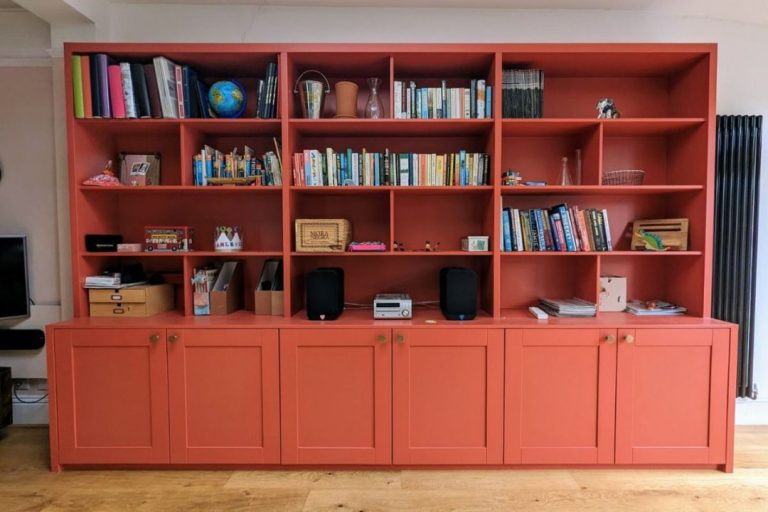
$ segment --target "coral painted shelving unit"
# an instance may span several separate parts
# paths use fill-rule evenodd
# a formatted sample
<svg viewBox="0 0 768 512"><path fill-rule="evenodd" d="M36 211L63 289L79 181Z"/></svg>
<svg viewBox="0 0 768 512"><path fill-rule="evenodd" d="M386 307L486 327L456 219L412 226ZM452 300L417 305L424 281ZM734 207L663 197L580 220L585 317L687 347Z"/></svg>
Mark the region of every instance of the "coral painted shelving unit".
<svg viewBox="0 0 768 512"><path fill-rule="evenodd" d="M157 44L79 43L66 45L72 263L75 319L49 327L52 468L92 465L271 464L483 464L692 465L732 470L735 326L710 319L713 214L716 45L702 44ZM235 78L251 86L272 59L279 63L278 119L155 119L74 119L72 102L70 55L103 52L119 59L146 61L159 54L194 68L204 77ZM403 152L485 151L491 158L491 184L477 187L303 187L292 184L292 153L323 148ZM345 268L346 301L366 303L378 292L409 292L415 301L437 300L439 268L464 265L478 272L481 313L473 322L448 323L434 310L417 310L411 321L373 321L366 312L346 311L337 322L309 322L304 315L304 273L328 264ZM501 207L538 208L562 202L609 210L614 251L582 253L503 253L499 248ZM147 270L178 274L177 310L144 319L90 319L83 279L118 260L140 261ZM219 224L239 225L244 234L244 310L225 317L193 317L190 280L194 266L231 256L212 252L213 227ZM424 120L392 118L394 80L416 80L419 85L466 84L481 77L494 86L492 119ZM246 144L260 153L272 147L273 136L282 139L283 187L216 188L192 186L192 156L204 143L225 150ZM541 296L580 297L597 302L601 274L628 276L628 297L662 297L689 307L687 317L640 318L621 313L602 313L595 318L535 320L525 310ZM365 100L365 78L380 77L387 119L302 119L292 85L305 69L321 69L331 81L350 80L361 85L360 112ZM294 252L293 220L307 217L350 219L357 240L400 241L412 249L429 240L441 242L438 253L407 252L315 254ZM128 241L141 240L145 224L185 224L195 228L197 251L183 254L88 253L83 242L85 233L120 233ZM94 188L80 184L120 151L162 153L162 178L159 186ZM544 118L501 118L501 69L514 66L545 70ZM631 252L625 228L636 218L689 217L689 251L663 253ZM283 317L253 316L253 291L265 258L282 257L286 277ZM502 187L502 170L520 169L526 179L556 183L560 157L583 151L583 184L576 186ZM602 186L603 172L625 168L646 170L642 186ZM611 95L623 113L622 119L595 120L596 99ZM489 234L491 250L482 254L460 252L460 238ZM330 94L325 111L332 114L336 100Z"/></svg>

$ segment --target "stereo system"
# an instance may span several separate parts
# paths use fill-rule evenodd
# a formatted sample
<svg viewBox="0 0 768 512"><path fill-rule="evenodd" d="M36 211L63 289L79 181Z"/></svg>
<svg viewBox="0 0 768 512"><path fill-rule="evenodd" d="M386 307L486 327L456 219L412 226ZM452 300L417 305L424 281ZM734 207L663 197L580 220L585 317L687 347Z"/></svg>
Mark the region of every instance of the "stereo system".
<svg viewBox="0 0 768 512"><path fill-rule="evenodd" d="M306 283L306 309L308 320L334 320L340 316L343 311L344 303L344 270L337 267L325 267L313 270L307 274Z"/></svg>
<svg viewBox="0 0 768 512"><path fill-rule="evenodd" d="M412 301L409 295L405 294L376 294L373 304L374 319L408 319L412 318Z"/></svg>

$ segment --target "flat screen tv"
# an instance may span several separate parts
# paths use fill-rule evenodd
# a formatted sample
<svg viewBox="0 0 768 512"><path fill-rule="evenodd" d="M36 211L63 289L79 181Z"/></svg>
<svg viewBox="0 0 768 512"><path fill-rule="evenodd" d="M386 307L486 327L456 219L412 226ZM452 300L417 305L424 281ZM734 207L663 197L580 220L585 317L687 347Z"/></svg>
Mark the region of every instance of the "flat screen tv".
<svg viewBox="0 0 768 512"><path fill-rule="evenodd" d="M0 235L0 321L22 319L30 316L30 305L28 281L26 240L25 236Z"/></svg>

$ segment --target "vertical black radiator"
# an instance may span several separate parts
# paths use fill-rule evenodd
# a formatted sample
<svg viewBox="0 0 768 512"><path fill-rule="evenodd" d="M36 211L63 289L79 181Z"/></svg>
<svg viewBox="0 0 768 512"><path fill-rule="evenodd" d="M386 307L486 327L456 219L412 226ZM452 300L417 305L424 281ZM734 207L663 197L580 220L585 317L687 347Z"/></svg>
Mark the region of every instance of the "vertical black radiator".
<svg viewBox="0 0 768 512"><path fill-rule="evenodd" d="M742 397L756 398L753 379L755 307L761 148L762 116L717 116L715 200L712 317L740 324L739 337L737 379L737 396Z"/></svg>

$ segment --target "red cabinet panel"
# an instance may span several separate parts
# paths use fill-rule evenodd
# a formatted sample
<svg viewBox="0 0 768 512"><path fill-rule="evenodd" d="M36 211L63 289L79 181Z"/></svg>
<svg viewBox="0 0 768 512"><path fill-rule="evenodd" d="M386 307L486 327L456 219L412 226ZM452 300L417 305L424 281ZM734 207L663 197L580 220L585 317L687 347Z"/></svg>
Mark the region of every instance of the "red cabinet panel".
<svg viewBox="0 0 768 512"><path fill-rule="evenodd" d="M280 331L281 355L282 463L313 463L386 464L391 462L391 331L387 329L285 329Z"/></svg>
<svg viewBox="0 0 768 512"><path fill-rule="evenodd" d="M57 384L57 404L60 460L62 464L113 463L169 463L168 398L165 331L145 329L61 329L56 331L55 363Z"/></svg>
<svg viewBox="0 0 768 512"><path fill-rule="evenodd" d="M627 329L619 331L617 403L616 462L624 464L686 463L697 464L722 464L726 458L726 434L729 331L725 329Z"/></svg>
<svg viewBox="0 0 768 512"><path fill-rule="evenodd" d="M396 329L393 360L394 398L394 463L399 464L473 464L500 463L502 459L503 403L503 331L479 329Z"/></svg>
<svg viewBox="0 0 768 512"><path fill-rule="evenodd" d="M170 398L171 463L278 463L280 459L278 345L278 331L274 329L170 329L168 333L168 363Z"/></svg>
<svg viewBox="0 0 768 512"><path fill-rule="evenodd" d="M506 331L505 453L504 462L510 464L611 464L614 459L614 418L616 374L616 331L592 329L519 329Z"/></svg>

